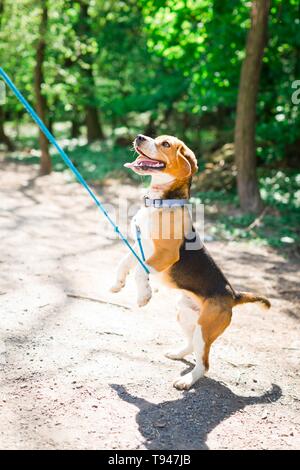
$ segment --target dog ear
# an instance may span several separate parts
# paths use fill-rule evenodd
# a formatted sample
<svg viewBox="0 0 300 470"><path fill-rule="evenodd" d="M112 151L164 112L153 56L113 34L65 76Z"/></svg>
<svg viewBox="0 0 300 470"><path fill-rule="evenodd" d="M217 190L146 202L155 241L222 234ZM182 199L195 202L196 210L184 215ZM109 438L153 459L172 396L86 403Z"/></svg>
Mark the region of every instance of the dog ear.
<svg viewBox="0 0 300 470"><path fill-rule="evenodd" d="M178 148L177 153L177 158L182 160L184 161L188 171L188 175L186 176L192 176L198 169L198 167L197 160L193 151L188 148L185 144L181 144Z"/></svg>

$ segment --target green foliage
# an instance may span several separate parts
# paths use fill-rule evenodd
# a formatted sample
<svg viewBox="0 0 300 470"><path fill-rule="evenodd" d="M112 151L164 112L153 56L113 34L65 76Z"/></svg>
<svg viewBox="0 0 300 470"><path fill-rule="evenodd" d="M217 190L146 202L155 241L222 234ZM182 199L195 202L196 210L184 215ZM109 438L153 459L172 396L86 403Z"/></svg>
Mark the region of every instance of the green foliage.
<svg viewBox="0 0 300 470"><path fill-rule="evenodd" d="M132 177L131 173L123 169L123 164L127 162L130 157L128 154L128 150L117 146L112 147L106 143L86 145L73 144L65 147L65 150L72 161L85 179L93 183L101 183L105 178L112 177ZM36 155L36 152L32 155L25 154L21 151L7 157L7 161L11 161L24 164L35 165L39 165L39 156ZM52 153L53 171L65 171L69 173L72 180L75 178L63 161L60 155L53 150ZM24 145L36 148L38 147L38 140L31 137L20 140Z"/></svg>
<svg viewBox="0 0 300 470"><path fill-rule="evenodd" d="M158 2L147 2L145 24L149 33L148 47L155 53L163 57L166 62L175 69L180 70L187 83L186 95L178 102L178 112L185 111L200 115L206 112L214 112L218 106L229 106L236 97L236 90L238 83L240 61L241 57L240 50L244 48L245 40L245 22L248 17L248 9L238 0L233 0L229 2L204 0L189 2L173 0L169 0L158 6Z"/></svg>
<svg viewBox="0 0 300 470"><path fill-rule="evenodd" d="M200 154L207 150L205 139L207 132L214 132L216 145L232 139L235 110L241 63L245 52L245 41L250 22L250 2L243 0L154 0L55 0L48 3L48 30L46 36L46 60L44 66L45 81L43 88L52 122L69 121L83 123L84 107L90 105L98 109L108 135L115 129L126 125L132 137L138 117L142 113L145 118L140 120L140 130L155 133L175 133L188 141ZM292 103L292 83L300 77L300 5L298 0L273 0L269 18L269 38L264 57L258 106L257 130L258 154L260 164L276 164L284 160L296 166L300 149L300 119L299 106ZM0 63L34 104L33 76L41 1L25 0L2 0L0 39ZM5 111L10 120L28 119L19 103L9 93Z"/></svg>
<svg viewBox="0 0 300 470"><path fill-rule="evenodd" d="M258 222L252 226L255 221L255 216L248 214L241 214L238 208L238 199L235 192L227 192L223 191L215 192L197 193L195 201L205 204L205 209L208 220L213 223L208 223L206 232L216 238L230 240L246 240L255 243L268 244L275 248L285 249L288 251L299 249L300 245L300 174L294 171L279 171L275 170L267 173L264 170L259 178L262 197L267 207L265 213Z"/></svg>
<svg viewBox="0 0 300 470"><path fill-rule="evenodd" d="M292 99L293 88L292 83L300 78L300 4L298 0L273 0L271 9L269 25L269 38L263 62L263 67L261 77L260 95L258 105L258 114L259 118L257 127L258 155L263 161L269 163L279 161L288 156L294 163L299 156L300 147L299 142L300 116L299 105L293 104Z"/></svg>
<svg viewBox="0 0 300 470"><path fill-rule="evenodd" d="M129 142L138 131L151 134L172 133L184 139L197 153L202 168L204 154L207 162L210 152L228 142L232 142L236 103L241 65L245 52L245 42L250 23L250 2L246 0L80 0L48 0L48 29L46 35L46 59L44 65L45 82L42 88L52 122L66 123L72 121L82 134L85 106L92 106L98 110L108 139L97 148L79 144L67 150L81 172L89 180L101 180L110 174L120 176L120 169L128 157L127 149L112 145L119 136ZM216 236L239 239L253 239L276 246L293 246L300 241L297 229L299 222L299 182L295 174L285 170L289 167L299 167L300 151L300 105L292 102L293 82L300 79L300 0L272 0L269 22L268 43L264 55L257 109L257 149L262 197L271 209L253 229L249 229L254 217L238 213L236 193L210 192L198 195L207 205L208 214L216 223L211 229ZM34 70L41 1L25 0L1 0L0 5L0 63L31 103L35 104L34 85ZM4 109L12 130L30 119L10 91ZM24 158L24 152L12 158L30 163L37 162L37 157ZM30 136L19 138L19 146L35 144ZM53 154L54 169L60 171L64 168L58 156Z"/></svg>

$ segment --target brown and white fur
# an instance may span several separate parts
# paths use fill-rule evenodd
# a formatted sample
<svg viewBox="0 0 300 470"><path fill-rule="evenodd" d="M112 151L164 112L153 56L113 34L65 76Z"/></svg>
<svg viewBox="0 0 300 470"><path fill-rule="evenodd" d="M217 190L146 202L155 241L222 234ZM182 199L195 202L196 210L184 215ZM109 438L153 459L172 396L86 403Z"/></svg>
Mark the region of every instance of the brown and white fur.
<svg viewBox="0 0 300 470"><path fill-rule="evenodd" d="M209 367L209 352L212 344L230 324L233 306L250 302L258 302L266 308L270 308L270 302L264 297L244 292L236 292L201 242L198 249L191 250L187 248L186 234L193 232L192 220L186 207L159 208L149 207L142 207L133 219L133 229L135 234L135 225L139 225L147 264L151 274L160 275L162 281L182 292L182 298L178 305L177 318L186 336L186 343L182 348L165 354L172 359L182 359L193 351L196 361L194 370L173 382L177 389L188 389L202 376ZM135 161L124 165L141 175L152 175L151 185L147 197L154 199L189 199L192 175L197 171L197 161L194 154L182 141L172 136L161 136L154 139L139 134L134 142L135 150L140 154ZM134 266L137 289L137 301L139 306L146 305L152 296L149 277L130 252L121 261L117 269L116 279L111 291L118 292L125 284L126 276Z"/></svg>

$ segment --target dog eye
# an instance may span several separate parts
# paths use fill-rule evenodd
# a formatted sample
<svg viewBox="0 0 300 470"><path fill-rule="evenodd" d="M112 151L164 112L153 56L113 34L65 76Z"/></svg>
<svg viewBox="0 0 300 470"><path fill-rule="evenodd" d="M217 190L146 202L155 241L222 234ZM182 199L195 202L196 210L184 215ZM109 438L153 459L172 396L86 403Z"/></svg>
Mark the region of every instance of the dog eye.
<svg viewBox="0 0 300 470"><path fill-rule="evenodd" d="M161 145L164 147L169 148L170 146L169 142L165 141L164 142L163 141Z"/></svg>

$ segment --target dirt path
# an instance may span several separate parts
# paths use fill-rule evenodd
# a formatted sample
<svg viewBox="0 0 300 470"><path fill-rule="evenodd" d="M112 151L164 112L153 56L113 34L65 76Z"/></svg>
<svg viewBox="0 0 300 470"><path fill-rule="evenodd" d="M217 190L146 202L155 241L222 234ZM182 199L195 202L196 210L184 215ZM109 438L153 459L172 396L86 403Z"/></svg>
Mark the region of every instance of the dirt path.
<svg viewBox="0 0 300 470"><path fill-rule="evenodd" d="M288 449L300 447L299 434L300 423L299 368L300 344L299 329L300 315L296 300L299 265L289 263L269 249L242 244L210 242L207 247L221 264L235 286L264 293L272 299L273 307L269 313L252 306L236 308L231 326L215 344L211 357L211 368L208 375L190 392L180 392L172 388L172 380L190 368L189 363L171 361L164 357L164 351L182 339L174 314L175 292L160 289L146 308L138 309L135 304L135 290L132 278L122 293L115 295L108 292L114 266L125 248L121 243L107 237L109 230L81 188L75 183L67 183L64 174L56 174L36 180L32 167L2 163L0 167L0 299L1 317L0 340L0 448L127 449ZM103 189L105 197L114 201L119 196L135 198L139 190L113 182ZM125 305L119 306L76 298L73 294Z"/></svg>

